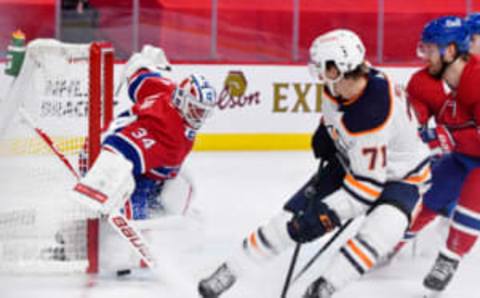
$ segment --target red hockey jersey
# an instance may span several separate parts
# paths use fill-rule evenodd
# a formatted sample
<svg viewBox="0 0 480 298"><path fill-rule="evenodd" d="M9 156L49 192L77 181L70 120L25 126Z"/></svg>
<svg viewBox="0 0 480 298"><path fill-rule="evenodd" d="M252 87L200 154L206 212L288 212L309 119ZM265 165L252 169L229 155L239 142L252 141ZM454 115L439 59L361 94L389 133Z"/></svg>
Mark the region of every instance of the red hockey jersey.
<svg viewBox="0 0 480 298"><path fill-rule="evenodd" d="M135 115L136 119L107 137L104 142L104 146L115 151L118 151L134 163L134 175L140 175L144 174L148 177L161 180L175 177L179 170L184 160L192 148L196 132L186 124L180 113L172 103L172 98L177 87L171 80L164 78L159 74L143 70L135 74L129 81L129 95L134 104L131 110L131 114Z"/></svg>
<svg viewBox="0 0 480 298"><path fill-rule="evenodd" d="M416 112L419 121L421 125L425 125L433 116L437 124L445 125L452 134L456 144L454 151L460 153L472 156L480 156L480 136L477 131L477 127L480 120L480 91L475 91L475 80L480 80L480 66L478 58L472 57L463 71L460 83L456 92L452 92L448 87L444 81L436 79L429 75L426 68L422 69L414 74L411 78L407 86L407 91L409 100Z"/></svg>

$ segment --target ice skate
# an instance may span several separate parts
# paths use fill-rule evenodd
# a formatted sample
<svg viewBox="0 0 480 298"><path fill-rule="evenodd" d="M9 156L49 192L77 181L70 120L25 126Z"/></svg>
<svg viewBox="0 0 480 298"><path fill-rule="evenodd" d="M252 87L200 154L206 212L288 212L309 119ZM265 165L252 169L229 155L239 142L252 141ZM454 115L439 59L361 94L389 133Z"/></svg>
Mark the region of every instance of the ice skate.
<svg viewBox="0 0 480 298"><path fill-rule="evenodd" d="M198 290L202 298L214 298L219 297L222 293L230 288L236 281L236 277L227 265L224 263L210 276L208 278L201 280L198 286Z"/></svg>
<svg viewBox="0 0 480 298"><path fill-rule="evenodd" d="M303 296L303 298L328 298L332 297L332 296L335 291L333 285L322 277L318 279L309 286L306 292Z"/></svg>
<svg viewBox="0 0 480 298"><path fill-rule="evenodd" d="M432 269L425 278L423 283L425 287L429 290L439 292L444 290L452 278L459 264L459 260L452 259L440 253L435 262Z"/></svg>
<svg viewBox="0 0 480 298"><path fill-rule="evenodd" d="M375 270L389 266L392 262L393 258L398 254L399 250L392 250L392 251L385 255L379 257L372 270Z"/></svg>

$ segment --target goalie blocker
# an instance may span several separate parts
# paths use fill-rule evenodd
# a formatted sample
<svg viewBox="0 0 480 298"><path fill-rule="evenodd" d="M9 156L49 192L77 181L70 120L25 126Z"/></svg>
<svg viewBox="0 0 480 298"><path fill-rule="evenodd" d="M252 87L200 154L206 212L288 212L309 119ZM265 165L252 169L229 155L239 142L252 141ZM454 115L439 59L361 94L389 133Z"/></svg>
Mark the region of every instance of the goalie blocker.
<svg viewBox="0 0 480 298"><path fill-rule="evenodd" d="M96 161L91 169L75 186L71 195L76 200L82 204L99 213L104 215L109 214L116 209L120 209L125 202L134 191L135 183L132 171L133 167L132 163L121 155L106 150L102 150Z"/></svg>

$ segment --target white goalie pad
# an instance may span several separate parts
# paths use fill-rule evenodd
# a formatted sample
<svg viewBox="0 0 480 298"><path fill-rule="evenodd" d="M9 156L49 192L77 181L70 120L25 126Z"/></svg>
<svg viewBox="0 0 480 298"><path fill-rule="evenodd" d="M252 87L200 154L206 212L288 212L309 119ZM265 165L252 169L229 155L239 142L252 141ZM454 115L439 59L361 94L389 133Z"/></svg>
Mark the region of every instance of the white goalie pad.
<svg viewBox="0 0 480 298"><path fill-rule="evenodd" d="M190 207L195 195L195 189L193 180L186 169L182 167L182 169L178 176L173 179L167 180L164 185L162 191L160 195L160 201L162 204L167 215L186 215Z"/></svg>
<svg viewBox="0 0 480 298"><path fill-rule="evenodd" d="M187 229L195 222L190 222L183 216L188 214L191 210L190 206L194 198L195 189L193 180L186 169L182 168L182 170L177 177L166 181L158 200L161 202L164 209L158 216L146 220L130 221L131 224L139 229L147 241L152 241L151 234L160 231L163 233L168 233L168 231L179 231L183 229ZM142 260L125 244L125 240L120 237L104 220L102 220L100 236L100 267L102 271L109 273L124 269L132 269L139 268Z"/></svg>
<svg viewBox="0 0 480 298"><path fill-rule="evenodd" d="M130 248L125 241L108 223L106 219L102 219L100 222L100 247L99 252L100 268L101 272L115 272L115 271L127 268L138 268L140 263L140 259Z"/></svg>
<svg viewBox="0 0 480 298"><path fill-rule="evenodd" d="M135 184L132 172L133 164L121 155L106 150L102 150L96 161L91 169L75 186L71 194L74 199L85 205L93 210L102 214L109 214L112 210L121 208L121 207L133 192Z"/></svg>

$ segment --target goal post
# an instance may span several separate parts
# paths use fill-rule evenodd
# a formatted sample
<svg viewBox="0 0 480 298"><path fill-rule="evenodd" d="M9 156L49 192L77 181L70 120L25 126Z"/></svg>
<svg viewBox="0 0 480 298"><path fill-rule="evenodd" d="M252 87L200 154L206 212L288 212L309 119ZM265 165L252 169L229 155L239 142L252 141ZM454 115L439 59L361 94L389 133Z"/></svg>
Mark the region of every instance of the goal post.
<svg viewBox="0 0 480 298"><path fill-rule="evenodd" d="M39 39L31 42L27 46L24 64L17 78L12 82L0 102L0 187L2 191L0 198L0 272L98 272L99 223L97 216L77 203L69 201L65 195L75 183L75 179L61 160L32 126L32 122L50 138L69 164L79 173L81 165L87 160L90 166L100 151L101 134L113 117L114 50L110 43L98 42L90 44L69 44L50 39ZM31 119L27 122L23 112Z"/></svg>

